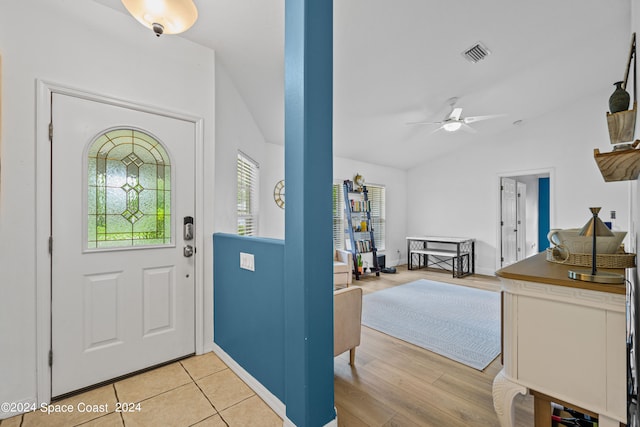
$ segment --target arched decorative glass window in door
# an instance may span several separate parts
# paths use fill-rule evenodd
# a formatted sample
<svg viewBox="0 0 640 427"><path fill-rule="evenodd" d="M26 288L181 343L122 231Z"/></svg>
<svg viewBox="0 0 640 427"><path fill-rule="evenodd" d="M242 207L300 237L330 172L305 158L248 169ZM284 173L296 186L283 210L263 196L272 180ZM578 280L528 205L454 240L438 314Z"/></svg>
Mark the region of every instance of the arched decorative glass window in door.
<svg viewBox="0 0 640 427"><path fill-rule="evenodd" d="M87 159L88 204L87 249L116 248L163 245L171 244L171 163L167 152L159 141L147 133L136 129L112 129L98 136L89 147Z"/></svg>

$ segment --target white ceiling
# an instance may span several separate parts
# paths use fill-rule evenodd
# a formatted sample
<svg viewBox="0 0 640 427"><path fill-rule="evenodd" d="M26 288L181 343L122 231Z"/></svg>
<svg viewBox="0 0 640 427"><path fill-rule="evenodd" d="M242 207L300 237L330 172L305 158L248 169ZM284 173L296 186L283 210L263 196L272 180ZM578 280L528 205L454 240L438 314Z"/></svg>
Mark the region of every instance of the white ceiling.
<svg viewBox="0 0 640 427"><path fill-rule="evenodd" d="M418 0L334 0L334 155L405 169L415 166L434 156L512 128L515 120L522 120L522 127L540 115L563 106L568 106L590 93L600 93L624 76L630 40L631 0L460 0L453 2ZM283 144L284 137L284 0L194 0L200 12L196 25L181 36L214 49L218 59L226 68L268 142ZM447 99L459 96L458 106L465 108L462 115L471 116L503 113L504 117L472 124L478 133L432 131L437 125L408 126L405 122L443 119L448 112ZM480 40L492 53L477 64L466 61L460 53ZM126 13L119 0L94 0L100 3ZM603 113L608 108L604 98Z"/></svg>

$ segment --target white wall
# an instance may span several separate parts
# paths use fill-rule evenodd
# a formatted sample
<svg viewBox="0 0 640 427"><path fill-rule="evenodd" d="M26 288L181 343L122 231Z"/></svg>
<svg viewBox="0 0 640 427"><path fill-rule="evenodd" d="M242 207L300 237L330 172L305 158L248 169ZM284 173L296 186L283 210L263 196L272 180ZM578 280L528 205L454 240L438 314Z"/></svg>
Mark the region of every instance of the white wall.
<svg viewBox="0 0 640 427"><path fill-rule="evenodd" d="M266 160L265 167L261 169L261 180L262 186L261 197L262 201L261 206L261 215L260 220L261 236L273 238L284 239L285 229L284 209L282 209L276 205L273 196L273 191L277 182L284 178L284 146L266 142ZM285 195L286 193L286 184L285 186Z"/></svg>
<svg viewBox="0 0 640 427"><path fill-rule="evenodd" d="M260 190L259 205L260 211L264 205L264 191L270 184L263 175L268 174L267 145L251 114L223 65L217 60L216 65L216 117L215 210L214 220L216 232L237 233L237 154L239 150L250 157L259 164L259 186ZM263 221L259 219L258 234L263 235Z"/></svg>
<svg viewBox="0 0 640 427"><path fill-rule="evenodd" d="M46 317L50 313L36 313L36 252L47 244L47 235L36 235L36 201L47 192L47 188L36 188L36 80L41 79L63 85L204 118L205 164L214 165L214 52L177 37L165 36L158 38L130 17L90 1L21 0L0 2L0 54L2 58L2 126L0 212L0 402L36 401L36 317ZM205 229L204 260L211 259L212 199L205 201L205 217L200 223ZM205 306L205 339L211 341L212 295L210 287L206 287L204 296ZM205 171L205 186L213 188L213 166ZM203 278L211 284L211 265ZM10 415L0 413L0 418Z"/></svg>
<svg viewBox="0 0 640 427"><path fill-rule="evenodd" d="M477 139L462 149L410 170L408 174L409 199L407 204L409 234L421 234L467 236L476 238L476 273L492 275L495 271L496 261L498 203L497 174L520 175L519 171L554 169L551 179L551 228L581 227L589 217L588 206L601 206L603 213L613 210L619 211L619 224L628 224L628 182L605 183L593 159L593 148L599 148L601 152L611 151L605 115L611 90L607 82L603 82L603 89L582 99L574 105L567 106L499 135L484 136L478 132ZM436 187L428 183L440 183Z"/></svg>

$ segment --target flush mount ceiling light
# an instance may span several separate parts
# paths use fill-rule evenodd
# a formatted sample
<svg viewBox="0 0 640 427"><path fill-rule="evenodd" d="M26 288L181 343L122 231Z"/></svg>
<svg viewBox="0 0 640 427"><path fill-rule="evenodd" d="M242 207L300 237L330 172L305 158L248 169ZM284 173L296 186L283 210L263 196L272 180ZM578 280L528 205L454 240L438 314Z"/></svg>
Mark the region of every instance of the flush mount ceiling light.
<svg viewBox="0 0 640 427"><path fill-rule="evenodd" d="M185 31L193 25L198 17L198 13L195 5L192 0L122 0L123 4L132 16L144 26L153 30L158 37L162 34L177 34Z"/></svg>

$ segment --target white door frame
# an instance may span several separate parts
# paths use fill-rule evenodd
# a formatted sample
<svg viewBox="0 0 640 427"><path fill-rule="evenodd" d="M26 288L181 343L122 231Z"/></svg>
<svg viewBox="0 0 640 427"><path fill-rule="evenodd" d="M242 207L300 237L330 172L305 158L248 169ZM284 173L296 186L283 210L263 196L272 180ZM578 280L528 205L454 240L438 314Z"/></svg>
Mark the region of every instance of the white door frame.
<svg viewBox="0 0 640 427"><path fill-rule="evenodd" d="M495 187L497 196L496 201L496 222L495 271L499 270L501 267L501 227L500 223L501 219L501 196L500 192L501 180L504 177L513 177L531 175L549 175L549 202L550 228L554 228L556 221L555 198L555 167L548 167L550 168L545 168L529 170L524 170L504 172L500 172L496 174L496 183Z"/></svg>
<svg viewBox="0 0 640 427"><path fill-rule="evenodd" d="M36 386L38 405L51 402L51 369L48 362L48 357L51 346L51 262L48 244L51 228L50 208L51 204L51 146L48 129L52 114L50 101L53 93L61 94L181 120L192 122L195 128L195 210L196 221L195 247L199 249L195 254L195 352L200 355L204 350L204 251L204 161L203 118L111 97L38 79L37 84L36 126L36 239L33 243L36 257Z"/></svg>

